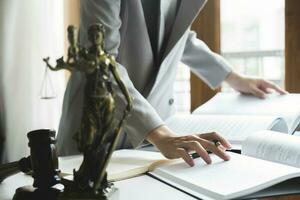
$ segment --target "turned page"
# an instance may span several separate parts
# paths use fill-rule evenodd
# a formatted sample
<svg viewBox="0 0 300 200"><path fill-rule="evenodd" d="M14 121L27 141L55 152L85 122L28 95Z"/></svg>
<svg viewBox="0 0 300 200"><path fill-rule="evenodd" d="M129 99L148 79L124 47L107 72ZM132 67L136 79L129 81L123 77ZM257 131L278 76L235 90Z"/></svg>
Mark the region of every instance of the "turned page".
<svg viewBox="0 0 300 200"><path fill-rule="evenodd" d="M288 165L300 168L300 137L286 134L272 131L260 131L253 134L245 140L242 146L242 154L253 157L270 161Z"/></svg>
<svg viewBox="0 0 300 200"><path fill-rule="evenodd" d="M300 121L300 94L294 94L280 95L275 93L267 95L266 99L260 99L256 97L248 95L243 95L236 93L219 93L206 103L195 110L192 114L198 114L205 115L209 114L216 115L214 114L231 115L242 115L265 116L272 116L283 117L286 121L288 125L290 135L294 132L298 126Z"/></svg>
<svg viewBox="0 0 300 200"><path fill-rule="evenodd" d="M287 132L287 125L283 119L272 116L255 116L233 115L175 115L166 120L166 123L171 130L180 135L183 135L201 133L216 132L220 134L227 139L233 144L240 144L244 140L251 134L256 131L261 130L267 130L267 129L285 132Z"/></svg>
<svg viewBox="0 0 300 200"><path fill-rule="evenodd" d="M146 173L153 164L162 162L167 161L166 159L161 153L155 152L145 151L124 149L122 150L118 150L114 152L111 159L107 169L108 177L109 181L116 181L126 179Z"/></svg>
<svg viewBox="0 0 300 200"><path fill-rule="evenodd" d="M155 152L135 150L129 150L126 149L114 151L110 161L107 168L108 178L109 181L116 181L125 179L140 175L145 173L150 170L152 170L158 165L162 165L166 163L171 163L176 160L167 160L161 153ZM60 157L60 162L64 164L60 166L60 168L64 175L73 175L73 169L78 169L83 159L82 155L78 155L76 156Z"/></svg>

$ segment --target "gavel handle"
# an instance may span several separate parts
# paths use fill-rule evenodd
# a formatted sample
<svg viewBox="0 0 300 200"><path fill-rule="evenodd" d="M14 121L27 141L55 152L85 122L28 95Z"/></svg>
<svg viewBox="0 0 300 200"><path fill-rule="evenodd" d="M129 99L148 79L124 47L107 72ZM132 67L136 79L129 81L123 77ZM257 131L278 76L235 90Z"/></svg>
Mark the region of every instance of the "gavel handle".
<svg viewBox="0 0 300 200"><path fill-rule="evenodd" d="M13 175L21 171L22 172L27 173L31 171L32 170L31 165L30 155L29 157L25 157L21 159L18 161L13 162L5 164L0 165L0 183L8 177Z"/></svg>

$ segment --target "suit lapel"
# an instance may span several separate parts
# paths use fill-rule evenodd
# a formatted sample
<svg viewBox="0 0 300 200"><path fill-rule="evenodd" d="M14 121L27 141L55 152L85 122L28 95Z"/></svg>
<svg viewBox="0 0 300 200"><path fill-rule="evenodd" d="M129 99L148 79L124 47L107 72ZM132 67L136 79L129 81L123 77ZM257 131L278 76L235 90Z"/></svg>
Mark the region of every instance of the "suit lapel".
<svg viewBox="0 0 300 200"><path fill-rule="evenodd" d="M207 0L181 0L177 15L169 38L167 42L166 48L163 54L160 64L164 63L163 62L174 46L185 32L191 24L200 11L204 6ZM160 81L166 72L166 71L168 67L165 65L161 65L158 72L157 76L156 76L154 84L149 94L149 96Z"/></svg>
<svg viewBox="0 0 300 200"><path fill-rule="evenodd" d="M165 51L164 50L163 56L161 61L163 61L165 58L170 52L174 46L191 24L197 15L203 7L205 4L207 0L181 0L178 12L173 26L172 31L168 40Z"/></svg>

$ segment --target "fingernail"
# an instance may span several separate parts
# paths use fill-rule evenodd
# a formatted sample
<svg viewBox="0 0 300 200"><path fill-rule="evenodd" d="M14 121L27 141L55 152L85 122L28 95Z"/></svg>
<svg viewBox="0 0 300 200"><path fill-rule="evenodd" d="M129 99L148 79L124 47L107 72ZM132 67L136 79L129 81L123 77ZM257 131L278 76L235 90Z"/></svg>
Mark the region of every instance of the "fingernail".
<svg viewBox="0 0 300 200"><path fill-rule="evenodd" d="M229 161L231 157L227 154L226 155L226 161Z"/></svg>
<svg viewBox="0 0 300 200"><path fill-rule="evenodd" d="M195 164L193 160L188 163L190 166L191 167L193 167Z"/></svg>
<svg viewBox="0 0 300 200"><path fill-rule="evenodd" d="M211 164L212 162L211 158L209 157L210 158L206 160L207 165L208 164Z"/></svg>

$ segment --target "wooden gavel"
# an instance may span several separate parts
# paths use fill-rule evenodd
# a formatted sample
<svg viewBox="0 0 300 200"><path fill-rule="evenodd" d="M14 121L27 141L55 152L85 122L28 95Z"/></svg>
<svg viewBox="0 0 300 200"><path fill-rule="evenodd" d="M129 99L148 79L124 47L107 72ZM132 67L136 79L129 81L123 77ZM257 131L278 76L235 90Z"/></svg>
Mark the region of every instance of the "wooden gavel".
<svg viewBox="0 0 300 200"><path fill-rule="evenodd" d="M55 135L55 131L47 129L41 129L39 130L35 130L28 133L27 136L29 140L28 144L30 148L30 156L23 158L18 161L0 165L0 183L8 177L20 172L28 173L32 173L34 180L33 186L37 188L48 188L56 184L60 181L59 175L58 164L58 158L56 153L55 142L56 144Z"/></svg>

